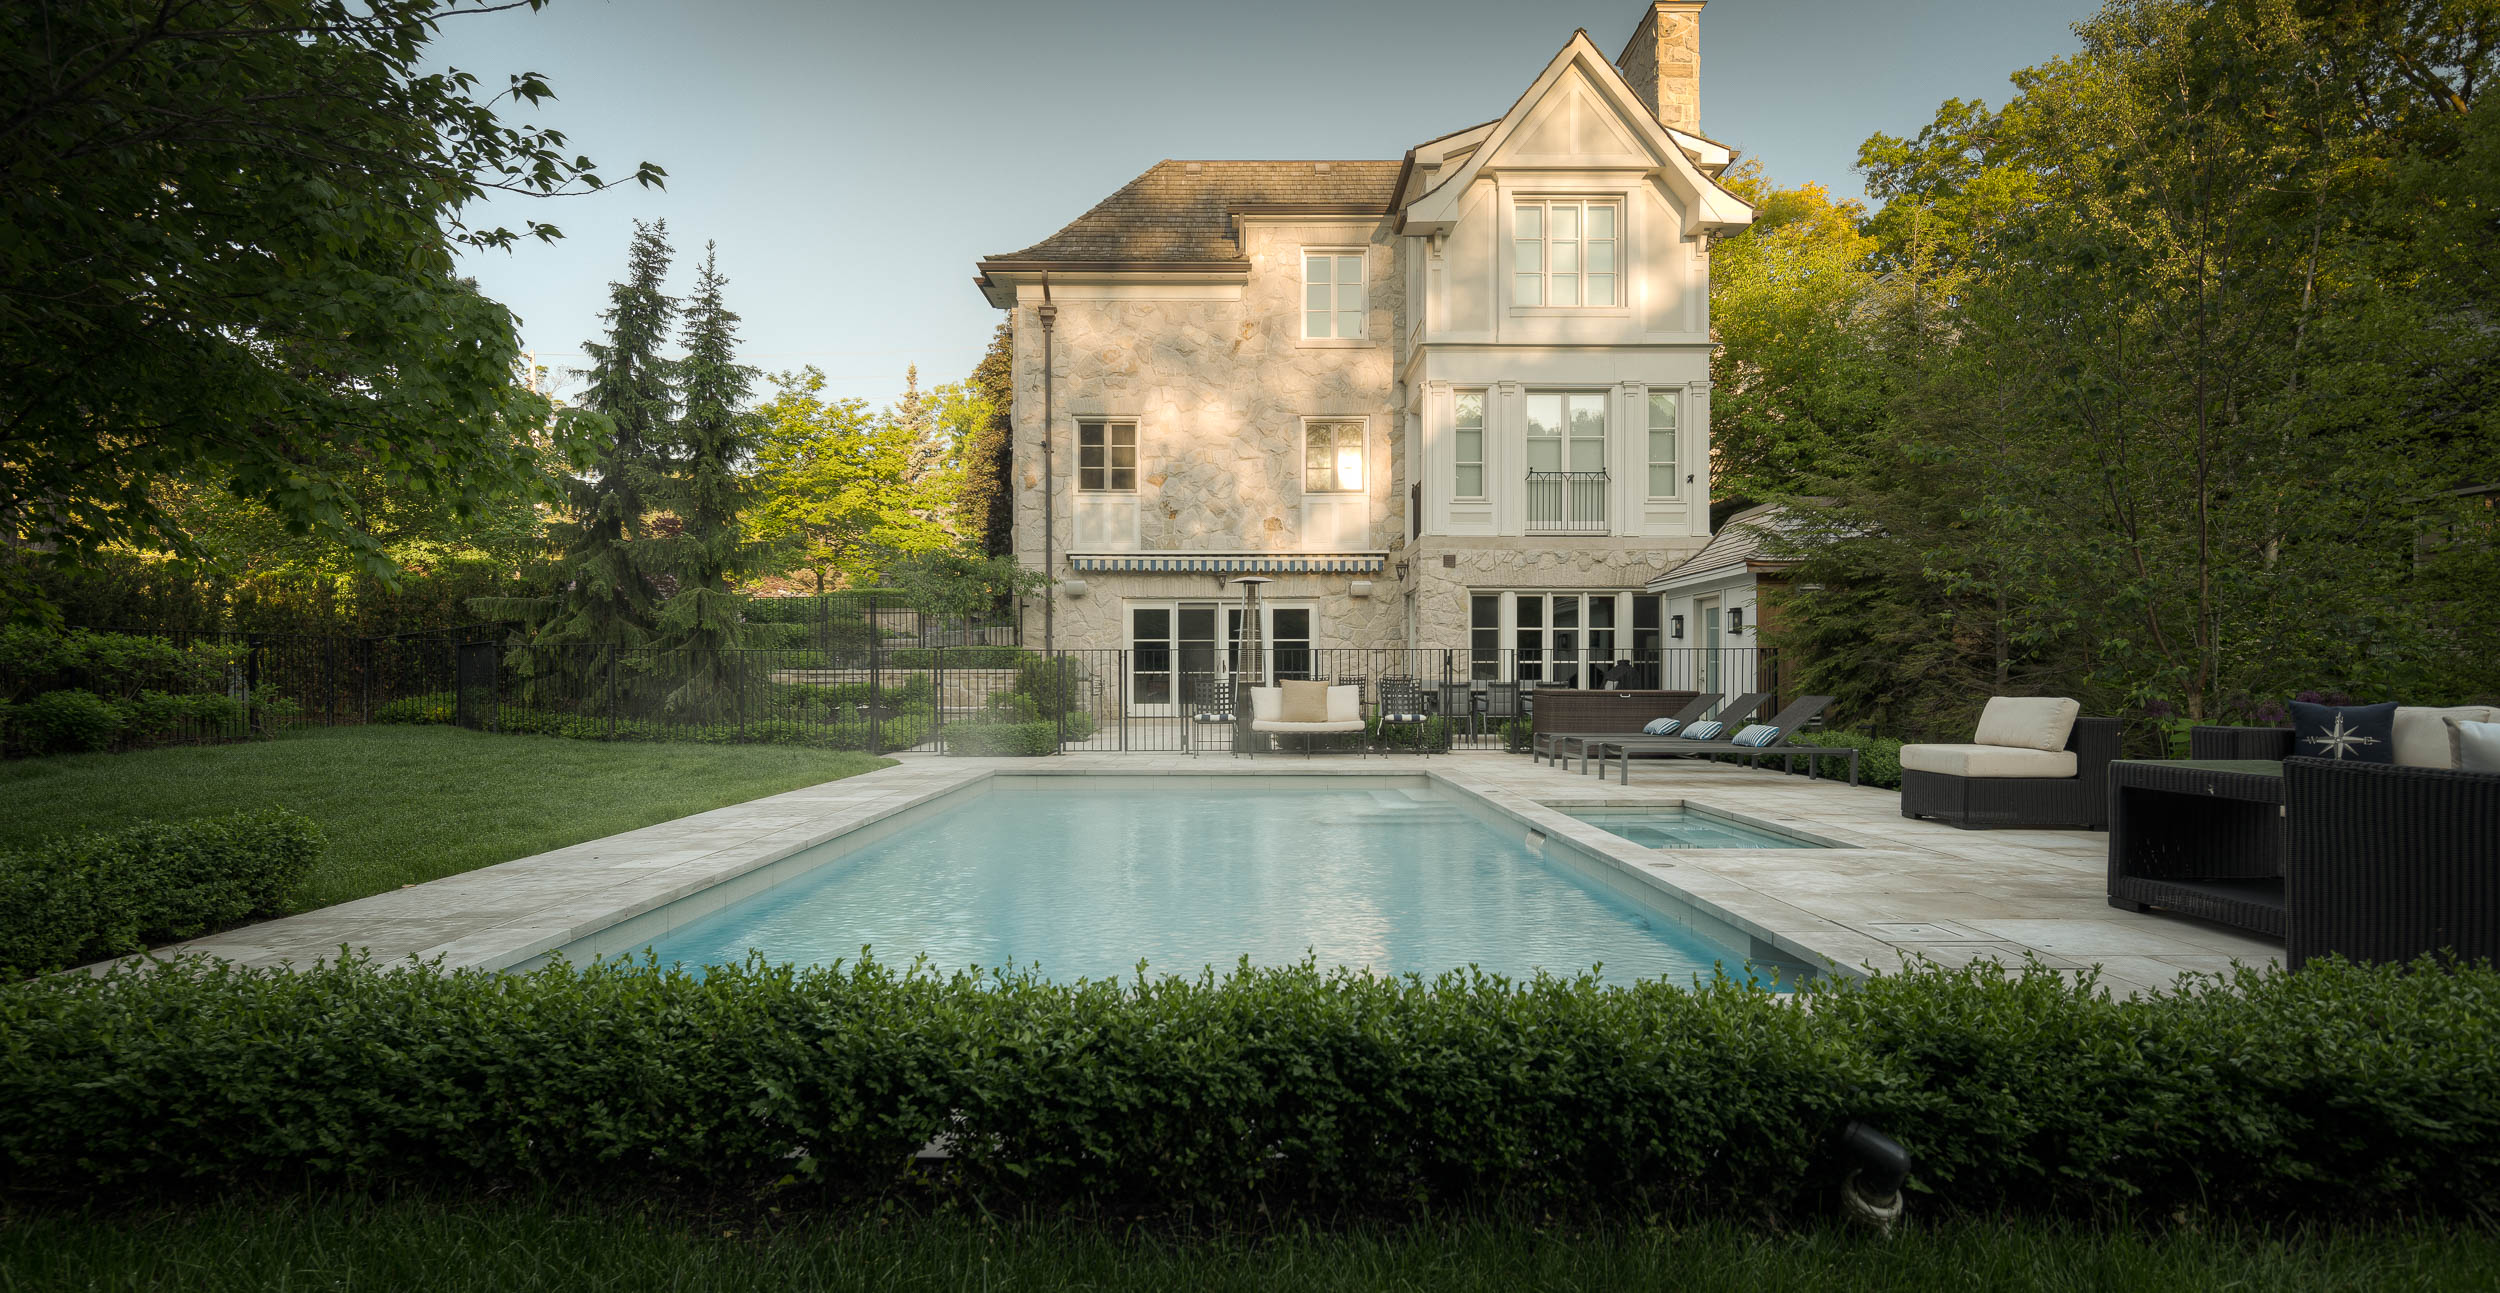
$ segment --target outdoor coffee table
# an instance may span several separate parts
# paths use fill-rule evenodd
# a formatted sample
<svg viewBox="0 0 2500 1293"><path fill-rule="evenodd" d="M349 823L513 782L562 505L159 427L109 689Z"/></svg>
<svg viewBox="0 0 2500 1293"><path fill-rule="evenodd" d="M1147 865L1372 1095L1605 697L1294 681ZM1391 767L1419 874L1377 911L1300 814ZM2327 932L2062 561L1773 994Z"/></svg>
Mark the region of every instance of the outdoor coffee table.
<svg viewBox="0 0 2500 1293"><path fill-rule="evenodd" d="M2156 908L2217 921L2277 938L2285 933L2282 764L2266 760L2118 760L2109 764L2110 811L2108 893L2111 906L2142 912Z"/></svg>

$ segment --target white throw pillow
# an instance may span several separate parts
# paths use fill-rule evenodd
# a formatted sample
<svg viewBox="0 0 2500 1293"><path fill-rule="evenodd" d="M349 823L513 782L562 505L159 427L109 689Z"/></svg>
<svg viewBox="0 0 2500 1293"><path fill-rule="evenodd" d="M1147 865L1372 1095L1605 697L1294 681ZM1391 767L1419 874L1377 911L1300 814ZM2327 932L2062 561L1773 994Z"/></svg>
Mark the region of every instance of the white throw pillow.
<svg viewBox="0 0 2500 1293"><path fill-rule="evenodd" d="M1984 709L1974 737L1974 744L2055 751L2064 749L2080 711L2080 703L2070 698L2024 697L1991 697Z"/></svg>
<svg viewBox="0 0 2500 1293"><path fill-rule="evenodd" d="M1361 722L1361 698L1362 690L1360 686L1347 685L1327 687L1325 705L1326 721L1332 723Z"/></svg>
<svg viewBox="0 0 2500 1293"><path fill-rule="evenodd" d="M2452 733L2455 769L2468 772L2500 774L2500 722L2480 722L2449 717L2444 724Z"/></svg>
<svg viewBox="0 0 2500 1293"><path fill-rule="evenodd" d="M2404 766L2438 768L2456 768L2454 740L2447 725L2449 719L2480 723L2500 722L2500 712L2486 706L2463 706L2443 708L2400 707L2394 713L2392 751L2394 763Z"/></svg>

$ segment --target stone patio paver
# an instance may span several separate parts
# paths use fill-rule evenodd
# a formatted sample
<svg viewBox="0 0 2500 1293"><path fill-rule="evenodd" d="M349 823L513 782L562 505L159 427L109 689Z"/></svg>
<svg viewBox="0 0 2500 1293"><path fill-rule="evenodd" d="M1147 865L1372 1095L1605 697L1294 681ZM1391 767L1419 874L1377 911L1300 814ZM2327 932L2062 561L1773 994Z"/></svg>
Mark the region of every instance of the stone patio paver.
<svg viewBox="0 0 2500 1293"><path fill-rule="evenodd" d="M1220 778L1280 772L1314 777L1422 775L1467 794L1486 811L1605 860L1634 883L1653 887L1799 959L1831 962L1848 971L1894 970L1918 955L1946 964L2032 955L2063 971L2100 965L2104 984L2122 995L2168 986L2180 971L2223 972L2233 962L2280 963L2282 945L2184 917L2122 913L2105 903L2105 835L2057 831L1969 831L1899 817L1896 793L1695 760L1637 764L1629 787L1506 754L1241 759L1179 754L1071 754L1045 759L957 759L915 754L882 771L756 800L180 945L249 964L312 963L353 945L385 963L413 956L455 967L505 968L739 877L851 830L873 824L1002 772L1022 776L1092 775ZM1684 803L1858 847L1846 849L1651 850L1565 815L1551 806L1665 806Z"/></svg>

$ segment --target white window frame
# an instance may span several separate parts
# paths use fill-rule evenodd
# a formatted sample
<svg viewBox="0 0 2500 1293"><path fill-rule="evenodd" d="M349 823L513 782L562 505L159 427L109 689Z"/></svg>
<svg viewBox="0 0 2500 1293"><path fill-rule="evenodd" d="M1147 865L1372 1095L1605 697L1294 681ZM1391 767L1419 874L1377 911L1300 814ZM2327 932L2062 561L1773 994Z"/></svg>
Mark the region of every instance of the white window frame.
<svg viewBox="0 0 2500 1293"><path fill-rule="evenodd" d="M1512 304L1517 308L1571 312L1587 310L1604 311L1626 309L1628 272L1624 257L1626 205L1619 195L1551 195L1521 194L1513 197L1511 210L1513 254L1510 265ZM1612 236L1601 240L1588 237L1590 211L1603 210L1609 212ZM1575 237L1568 239L1554 237L1556 211L1571 211ZM1589 282L1593 277L1608 280L1610 300L1600 303L1590 301ZM1556 268L1558 244L1571 247L1572 268ZM1593 248L1603 245L1610 269L1593 269ZM1569 282L1572 301L1557 302L1556 282ZM1536 212L1534 237L1528 236L1523 212Z"/></svg>
<svg viewBox="0 0 2500 1293"><path fill-rule="evenodd" d="M1681 497L1680 459L1681 409L1681 391L1673 389L1651 389L1646 399L1647 443L1647 469L1644 475L1647 498L1651 500L1673 500ZM1666 470L1667 490L1662 494L1658 489L1658 474L1662 467ZM1662 442L1668 456L1662 459L1658 456ZM1662 409L1666 416L1666 425L1662 427L1659 420Z"/></svg>
<svg viewBox="0 0 2500 1293"><path fill-rule="evenodd" d="M1453 391L1452 452L1453 456L1452 499L1466 501L1483 501L1489 498L1486 479L1489 467L1486 437L1486 411L1490 401L1490 391L1478 387ZM1475 425L1471 428L1466 423L1463 408L1471 397L1475 403ZM1475 436L1475 453L1473 459L1467 456L1464 436L1471 429ZM1470 493L1465 487L1466 473L1471 467L1475 473L1475 489Z"/></svg>
<svg viewBox="0 0 2500 1293"><path fill-rule="evenodd" d="M1133 419L1085 418L1078 421L1077 450L1077 492L1084 494L1133 495L1138 493L1139 465L1138 423ZM1101 463L1089 469L1102 472L1102 484L1089 486L1085 482L1087 446L1085 442L1087 431L1097 429L1102 432ZM1116 465L1114 450L1119 447L1113 432L1126 431L1129 464L1125 469ZM1127 485L1116 484L1116 472L1127 471Z"/></svg>
<svg viewBox="0 0 2500 1293"><path fill-rule="evenodd" d="M1301 322L1300 335L1305 341L1351 343L1368 340L1368 257L1366 247L1307 247L1302 250L1302 280L1299 307ZM1325 286L1330 292L1329 309L1324 312L1312 309L1312 291L1324 285L1313 282L1312 267L1315 260L1325 260L1331 268L1331 278ZM1337 276L1350 259L1358 275L1351 286L1353 305L1347 306L1347 286ZM1330 329L1326 331L1313 331L1313 315L1325 313ZM1345 331L1343 326L1347 313L1354 315L1352 332Z"/></svg>
<svg viewBox="0 0 2500 1293"><path fill-rule="evenodd" d="M1369 443L1367 418L1361 417L1326 417L1314 416L1301 419L1302 491L1306 497L1327 497L1332 498L1368 495L1371 491L1372 472L1368 460ZM1331 481L1341 481L1345 430L1352 429L1355 449L1360 456L1358 468L1360 479L1352 488L1339 483L1318 489L1311 486L1310 446L1312 434L1321 427L1337 428L1331 439L1331 455L1328 468Z"/></svg>

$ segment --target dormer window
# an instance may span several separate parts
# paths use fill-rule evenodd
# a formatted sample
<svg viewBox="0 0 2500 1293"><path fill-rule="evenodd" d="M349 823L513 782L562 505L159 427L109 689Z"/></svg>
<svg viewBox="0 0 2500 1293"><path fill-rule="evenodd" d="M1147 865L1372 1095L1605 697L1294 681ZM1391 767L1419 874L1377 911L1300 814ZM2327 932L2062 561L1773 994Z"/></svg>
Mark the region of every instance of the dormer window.
<svg viewBox="0 0 2500 1293"><path fill-rule="evenodd" d="M1365 315L1364 258L1360 251L1327 251L1311 250L1304 252L1305 304L1305 339L1362 339Z"/></svg>
<svg viewBox="0 0 2500 1293"><path fill-rule="evenodd" d="M1551 198L1522 200L1514 206L1514 265L1516 305L1533 307L1612 307L1618 304L1620 205L1612 200Z"/></svg>

